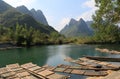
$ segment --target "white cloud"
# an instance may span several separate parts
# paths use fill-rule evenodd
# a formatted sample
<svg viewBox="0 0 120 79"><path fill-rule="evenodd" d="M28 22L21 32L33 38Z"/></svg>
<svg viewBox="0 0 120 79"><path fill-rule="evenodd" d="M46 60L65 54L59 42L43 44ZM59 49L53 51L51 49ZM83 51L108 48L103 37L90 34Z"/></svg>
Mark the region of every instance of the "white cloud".
<svg viewBox="0 0 120 79"><path fill-rule="evenodd" d="M57 27L56 25L56 29L59 31L63 29L65 25L69 23L70 19L71 18L63 18L60 22L60 24L59 22Z"/></svg>
<svg viewBox="0 0 120 79"><path fill-rule="evenodd" d="M95 0L88 0L82 4L83 7L94 8L95 8Z"/></svg>
<svg viewBox="0 0 120 79"><path fill-rule="evenodd" d="M28 7L30 7L32 4L33 3L37 0L3 0L14 7L21 6L19 5L24 5Z"/></svg>
<svg viewBox="0 0 120 79"><path fill-rule="evenodd" d="M95 12L95 9L92 9L92 10L85 12L79 16L78 15L77 19L78 21L81 17L82 18L86 21L92 20L92 16Z"/></svg>
<svg viewBox="0 0 120 79"><path fill-rule="evenodd" d="M78 21L81 17L82 18L87 21L88 20L92 20L92 16L95 12L96 9L97 11L97 7L95 7L95 1L93 0L88 0L82 4L82 7L87 8L89 8L89 10L83 13L79 16L78 15L77 19Z"/></svg>

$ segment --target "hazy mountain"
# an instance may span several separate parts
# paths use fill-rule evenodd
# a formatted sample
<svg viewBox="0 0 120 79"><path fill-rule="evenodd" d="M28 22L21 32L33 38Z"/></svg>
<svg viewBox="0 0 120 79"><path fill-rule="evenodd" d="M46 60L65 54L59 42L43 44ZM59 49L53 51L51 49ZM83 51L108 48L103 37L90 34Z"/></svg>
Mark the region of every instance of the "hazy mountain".
<svg viewBox="0 0 120 79"><path fill-rule="evenodd" d="M41 10L37 10L37 11L34 9L28 10L27 7L26 8L23 4L22 6L20 6L16 8L19 12L30 15L31 16L37 21L45 25L48 25L48 23L42 11Z"/></svg>
<svg viewBox="0 0 120 79"><path fill-rule="evenodd" d="M55 30L50 26L46 25L44 25L38 22L31 16L27 14L21 13L11 6L3 1L0 0L0 25L2 25L6 27L10 27L11 25L13 27L17 24L15 23L19 23L21 25L25 25L25 23L27 27L32 27L41 31L41 32L49 34L50 33L54 31L57 31Z"/></svg>
<svg viewBox="0 0 120 79"><path fill-rule="evenodd" d="M37 10L37 12L35 9L31 9L32 16L39 22L44 23L42 24L48 25L48 23L42 11L41 10Z"/></svg>
<svg viewBox="0 0 120 79"><path fill-rule="evenodd" d="M91 30L93 31L92 25L93 21L86 21L86 23Z"/></svg>
<svg viewBox="0 0 120 79"><path fill-rule="evenodd" d="M27 8L27 6L26 8L23 4L22 6L20 6L16 8L19 12L33 16L32 15L32 14Z"/></svg>
<svg viewBox="0 0 120 79"><path fill-rule="evenodd" d="M13 8L13 7L1 0L0 1L0 13L2 13L8 10Z"/></svg>
<svg viewBox="0 0 120 79"><path fill-rule="evenodd" d="M79 21L74 20L76 19L71 19L68 25L67 25L59 32L62 34L66 36L67 37L73 37L86 36L92 35L92 33L85 21L81 18Z"/></svg>

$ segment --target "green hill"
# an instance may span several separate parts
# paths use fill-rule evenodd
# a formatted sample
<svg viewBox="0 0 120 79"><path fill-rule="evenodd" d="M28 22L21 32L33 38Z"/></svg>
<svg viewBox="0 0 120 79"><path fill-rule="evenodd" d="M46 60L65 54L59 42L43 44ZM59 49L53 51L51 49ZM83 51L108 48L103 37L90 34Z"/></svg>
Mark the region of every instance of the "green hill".
<svg viewBox="0 0 120 79"><path fill-rule="evenodd" d="M91 36L92 35L92 31L88 28L88 26L85 21L81 18L79 21L74 20L76 19L71 19L68 25L67 25L62 29L60 33L66 36L67 37L80 37Z"/></svg>
<svg viewBox="0 0 120 79"><path fill-rule="evenodd" d="M28 27L33 27L35 29L39 30L43 33L51 34L49 33L53 32L56 32L56 30L50 26L41 24L42 23L38 23L33 17L26 14L21 13L19 12L14 8L8 4L3 1L0 1L0 25L7 27L12 27L16 26L16 22L17 23L21 25L26 25Z"/></svg>

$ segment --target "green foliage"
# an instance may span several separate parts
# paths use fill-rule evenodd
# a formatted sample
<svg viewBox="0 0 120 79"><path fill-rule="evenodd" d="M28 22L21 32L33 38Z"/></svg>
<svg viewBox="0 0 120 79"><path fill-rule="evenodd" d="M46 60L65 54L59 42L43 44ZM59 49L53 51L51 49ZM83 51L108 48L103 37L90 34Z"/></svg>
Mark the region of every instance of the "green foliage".
<svg viewBox="0 0 120 79"><path fill-rule="evenodd" d="M65 40L65 37L61 35L57 32L53 32L51 33L49 39L50 37L49 41L52 43L53 42L56 44L61 44L65 42L64 38Z"/></svg>
<svg viewBox="0 0 120 79"><path fill-rule="evenodd" d="M101 42L112 43L118 43L120 42L119 38L120 40L120 27L119 29L118 24L120 20L120 10L119 12L120 8L120 4L119 0L105 0L107 1L103 0L95 0L96 4L96 7L98 7L98 9L95 14L94 16L93 14L93 21L94 19L93 23L93 27L95 30L95 35L94 37L97 42Z"/></svg>
<svg viewBox="0 0 120 79"><path fill-rule="evenodd" d="M16 25L16 27L6 27L0 26L0 42L13 42L15 44L19 46L24 46L22 45L26 46L35 45L52 44L60 44L64 43L64 37L57 32L53 32L49 35L50 34L43 33L38 30L33 28L34 27L30 27L28 28L26 24L22 25L21 26L18 22Z"/></svg>

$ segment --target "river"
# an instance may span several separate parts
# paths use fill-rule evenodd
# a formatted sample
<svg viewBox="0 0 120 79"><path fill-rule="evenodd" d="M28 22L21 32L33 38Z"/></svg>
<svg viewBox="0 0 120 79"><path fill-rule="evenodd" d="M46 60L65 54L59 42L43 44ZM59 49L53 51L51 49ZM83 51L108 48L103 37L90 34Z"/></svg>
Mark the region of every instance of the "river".
<svg viewBox="0 0 120 79"><path fill-rule="evenodd" d="M103 53L101 53L95 50L96 47L100 47L107 48L109 47L111 50L111 48L116 50L120 50L120 46L112 45L103 45L105 46L97 45L50 45L46 46L43 46L27 48L23 48L15 49L0 51L0 67L3 67L8 64L17 63L22 64L26 63L31 62L40 66L42 66L46 64L53 66L55 66L61 64L72 64L68 62L66 62L63 60L67 57L70 57L74 59L76 59L82 57L86 55L94 56L98 56L113 57L120 57L120 55L114 55ZM86 77L84 76L72 75L72 78L69 79L83 79Z"/></svg>

